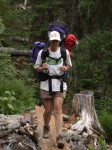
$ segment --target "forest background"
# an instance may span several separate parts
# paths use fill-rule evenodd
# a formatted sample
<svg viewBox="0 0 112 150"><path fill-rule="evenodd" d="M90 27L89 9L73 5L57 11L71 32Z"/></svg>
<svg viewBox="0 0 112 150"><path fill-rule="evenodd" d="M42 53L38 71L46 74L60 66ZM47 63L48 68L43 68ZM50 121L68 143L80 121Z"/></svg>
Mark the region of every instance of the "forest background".
<svg viewBox="0 0 112 150"><path fill-rule="evenodd" d="M16 0L0 0L0 47L14 48L19 50L32 49L34 41L46 41L47 33L49 26L50 21L60 20L66 22L69 26L70 30L68 32L74 34L77 38L79 43L77 47L72 50L74 54L72 58L73 66L69 73L68 88L67 98L65 103L71 104L72 99L74 94L82 90L90 90L94 91L95 97L95 107L100 121L102 125L106 132L106 139L110 142L112 142L112 50L112 0L68 0L70 1L63 0L59 1L59 0ZM39 86L36 80L33 67L34 64L30 63L29 58L19 57L20 58L13 57L9 54L5 53L0 53L0 113L7 114L18 114L22 112L27 109L33 109L37 103L39 99Z"/></svg>

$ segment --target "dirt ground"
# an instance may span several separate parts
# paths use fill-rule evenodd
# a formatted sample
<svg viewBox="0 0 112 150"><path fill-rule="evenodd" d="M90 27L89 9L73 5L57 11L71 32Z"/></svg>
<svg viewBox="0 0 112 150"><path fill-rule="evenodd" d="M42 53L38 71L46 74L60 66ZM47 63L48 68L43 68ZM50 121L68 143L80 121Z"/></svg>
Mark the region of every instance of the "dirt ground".
<svg viewBox="0 0 112 150"><path fill-rule="evenodd" d="M55 120L53 114L50 122L50 137L51 138L47 139L42 138L43 132L43 116L44 108L43 106L39 107L41 106L36 106L35 108L37 120L38 122L38 127L37 129L39 133L38 137L39 135L39 143L38 147L39 145L39 150L59 150L57 147L56 141L55 126ZM70 150L70 149L66 142L65 141L65 145L63 149L64 150Z"/></svg>

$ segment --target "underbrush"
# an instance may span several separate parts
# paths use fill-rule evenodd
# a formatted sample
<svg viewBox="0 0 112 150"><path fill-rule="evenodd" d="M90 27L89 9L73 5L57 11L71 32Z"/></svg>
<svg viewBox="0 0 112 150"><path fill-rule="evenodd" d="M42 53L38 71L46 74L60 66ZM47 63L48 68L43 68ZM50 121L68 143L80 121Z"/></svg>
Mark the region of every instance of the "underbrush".
<svg viewBox="0 0 112 150"><path fill-rule="evenodd" d="M23 112L24 110L33 108L35 104L34 91L35 90L31 87L26 85L23 80L17 79L10 79L12 80L7 79L3 79L1 80L0 81L0 102L1 100L0 109L0 113L7 114L14 114Z"/></svg>
<svg viewBox="0 0 112 150"><path fill-rule="evenodd" d="M0 113L5 114L16 114L21 113L26 110L29 109L34 109L35 104L38 99L38 84L36 84L35 79L33 73L32 65L29 63L25 63L25 59L24 61L18 58L18 61L16 62L12 62L10 55L4 53L3 52L0 56L3 59L0 59L0 71L1 69L0 78ZM17 67L17 62L20 65L18 66ZM36 87L37 85L37 89Z"/></svg>
<svg viewBox="0 0 112 150"><path fill-rule="evenodd" d="M112 142L112 114L110 114L106 112L102 112L102 115L99 116L99 119L102 126L105 132L107 141L110 142Z"/></svg>

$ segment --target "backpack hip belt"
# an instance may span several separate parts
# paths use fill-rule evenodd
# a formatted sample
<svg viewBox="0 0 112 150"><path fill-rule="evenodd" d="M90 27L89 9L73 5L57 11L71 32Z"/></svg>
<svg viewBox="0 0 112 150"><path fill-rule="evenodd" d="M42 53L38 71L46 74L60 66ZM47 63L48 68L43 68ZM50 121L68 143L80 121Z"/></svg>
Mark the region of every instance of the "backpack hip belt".
<svg viewBox="0 0 112 150"><path fill-rule="evenodd" d="M52 95L53 94L52 89L52 79L56 79L60 80L61 84L60 85L60 92L63 93L63 84L64 80L63 82L63 77L64 73L62 76L49 76L48 83L49 81L49 95Z"/></svg>
<svg viewBox="0 0 112 150"><path fill-rule="evenodd" d="M68 73L65 73L60 76L51 76L47 75L46 79L42 80L42 79L39 81L44 81L48 80L49 88L49 95L52 95L53 94L52 87L52 79L56 79L60 80L61 84L60 85L60 92L63 93L63 82L66 82L67 74ZM44 72L43 74L45 74Z"/></svg>

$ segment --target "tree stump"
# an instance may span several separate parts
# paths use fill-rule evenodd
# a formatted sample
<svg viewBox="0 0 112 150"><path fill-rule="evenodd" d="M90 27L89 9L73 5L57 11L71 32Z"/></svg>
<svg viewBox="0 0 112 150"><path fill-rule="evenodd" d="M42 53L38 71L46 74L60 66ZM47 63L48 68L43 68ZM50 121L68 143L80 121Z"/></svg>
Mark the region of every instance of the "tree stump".
<svg viewBox="0 0 112 150"><path fill-rule="evenodd" d="M71 126L73 127L71 127L73 131L77 132L79 134L84 131L85 131L89 134L91 134L96 133L97 135L104 134L104 130L102 129L98 120L98 118L95 110L94 103L94 93L91 91L82 91L78 94L75 94L72 102L73 110L75 114L75 116L79 118L77 123L73 125Z"/></svg>

